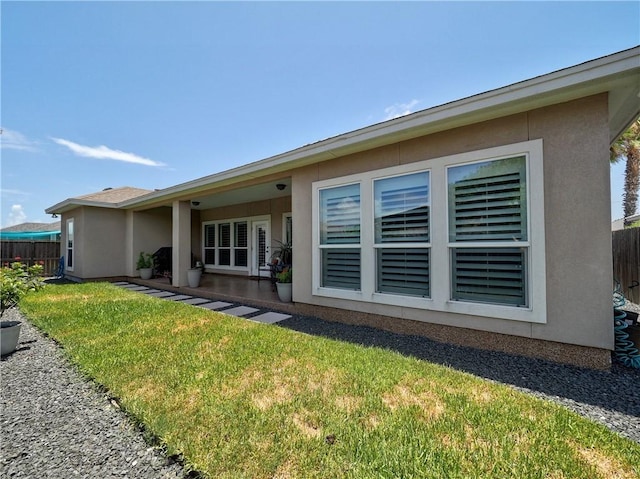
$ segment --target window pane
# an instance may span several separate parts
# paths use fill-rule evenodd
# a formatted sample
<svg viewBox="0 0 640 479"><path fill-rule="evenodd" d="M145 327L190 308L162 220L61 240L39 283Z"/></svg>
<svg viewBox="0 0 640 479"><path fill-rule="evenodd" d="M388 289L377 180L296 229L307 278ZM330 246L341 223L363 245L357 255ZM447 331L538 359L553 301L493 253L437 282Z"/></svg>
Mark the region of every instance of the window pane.
<svg viewBox="0 0 640 479"><path fill-rule="evenodd" d="M377 292L393 293L423 297L430 297L429 268L429 248L404 249L398 248L378 248L377 253L377 268L378 272L377 285Z"/></svg>
<svg viewBox="0 0 640 479"><path fill-rule="evenodd" d="M215 263L215 249L205 249L205 254L204 263L210 265L214 265Z"/></svg>
<svg viewBox="0 0 640 479"><path fill-rule="evenodd" d="M230 249L219 249L219 264L222 265L230 266L232 264L230 263L231 257L231 253Z"/></svg>
<svg viewBox="0 0 640 479"><path fill-rule="evenodd" d="M247 247L247 222L237 222L239 223L234 223L235 227L235 232L234 245L237 247Z"/></svg>
<svg viewBox="0 0 640 479"><path fill-rule="evenodd" d="M406 242L429 242L429 172L422 172L413 174L377 180L374 184L375 206L375 243Z"/></svg>
<svg viewBox="0 0 640 479"><path fill-rule="evenodd" d="M451 241L527 241L526 183L526 165L525 156L507 159L490 161L455 167L448 169L449 205L449 236Z"/></svg>
<svg viewBox="0 0 640 479"><path fill-rule="evenodd" d="M237 249L234 251L235 261L235 266L247 266L247 261L248 257L247 253L247 249Z"/></svg>
<svg viewBox="0 0 640 479"><path fill-rule="evenodd" d="M212 225L205 225L205 230L204 234L205 238L205 248L211 248L215 247L215 225L211 224Z"/></svg>
<svg viewBox="0 0 640 479"><path fill-rule="evenodd" d="M452 293L452 299L522 306L527 306L525 281L526 275L526 248L453 248L452 253L453 276Z"/></svg>
<svg viewBox="0 0 640 479"><path fill-rule="evenodd" d="M320 212L321 244L360 244L360 188L358 184L336 187L320 191Z"/></svg>
<svg viewBox="0 0 640 479"><path fill-rule="evenodd" d="M68 268L72 268L73 266L73 249L68 249L67 252L67 266Z"/></svg>
<svg viewBox="0 0 640 479"><path fill-rule="evenodd" d="M322 249L322 286L344 289L355 290L360 290L360 248L350 248L348 249Z"/></svg>
<svg viewBox="0 0 640 479"><path fill-rule="evenodd" d="M230 247L231 245L230 234L231 232L229 223L223 223L225 224L220 224L218 228L219 232L219 247Z"/></svg>

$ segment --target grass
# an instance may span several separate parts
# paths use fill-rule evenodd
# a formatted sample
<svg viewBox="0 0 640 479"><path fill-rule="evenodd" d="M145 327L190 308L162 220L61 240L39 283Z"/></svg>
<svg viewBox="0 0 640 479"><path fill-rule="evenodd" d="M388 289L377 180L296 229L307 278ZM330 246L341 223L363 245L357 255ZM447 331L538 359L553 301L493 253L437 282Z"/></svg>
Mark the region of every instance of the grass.
<svg viewBox="0 0 640 479"><path fill-rule="evenodd" d="M369 348L257 323L182 304L152 298L103 283L51 286L25 297L20 309L32 322L62 344L72 361L120 400L121 406L164 442L170 454L182 453L190 466L212 478L551 478L636 478L640 476L640 446L557 405L457 371L378 348Z"/></svg>

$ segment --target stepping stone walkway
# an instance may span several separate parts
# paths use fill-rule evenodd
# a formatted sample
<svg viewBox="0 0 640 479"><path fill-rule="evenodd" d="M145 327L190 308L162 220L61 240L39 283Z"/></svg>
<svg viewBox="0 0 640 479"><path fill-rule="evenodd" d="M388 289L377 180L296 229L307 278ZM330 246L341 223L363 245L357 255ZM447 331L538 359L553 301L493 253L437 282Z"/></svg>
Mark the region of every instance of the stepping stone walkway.
<svg viewBox="0 0 640 479"><path fill-rule="evenodd" d="M287 314L260 309L243 305L220 301L194 296L175 293L130 283L123 281L113 283L113 284L131 291L139 292L151 296L172 301L180 302L194 306L217 311L234 316L244 318L253 321L267 324L271 324L291 318L292 316Z"/></svg>

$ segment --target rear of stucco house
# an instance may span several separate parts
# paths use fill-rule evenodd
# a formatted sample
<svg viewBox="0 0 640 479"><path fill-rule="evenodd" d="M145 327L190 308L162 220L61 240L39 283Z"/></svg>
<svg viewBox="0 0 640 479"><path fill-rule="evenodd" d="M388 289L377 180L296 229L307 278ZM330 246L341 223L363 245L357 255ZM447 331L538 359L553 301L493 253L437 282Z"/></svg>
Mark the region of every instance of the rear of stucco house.
<svg viewBox="0 0 640 479"><path fill-rule="evenodd" d="M359 323L451 342L606 369L613 346L609 146L640 113L640 47L635 48L536 78L344 134L238 168L153 192L125 188L64 200L46 211L62 215L63 255L74 257L66 275L82 280L136 276L135 263L138 253L172 245L173 286L186 286L186 272L195 257L204 261L207 272L254 276L275 241L293 241L293 295L296 311L333 320Z"/></svg>

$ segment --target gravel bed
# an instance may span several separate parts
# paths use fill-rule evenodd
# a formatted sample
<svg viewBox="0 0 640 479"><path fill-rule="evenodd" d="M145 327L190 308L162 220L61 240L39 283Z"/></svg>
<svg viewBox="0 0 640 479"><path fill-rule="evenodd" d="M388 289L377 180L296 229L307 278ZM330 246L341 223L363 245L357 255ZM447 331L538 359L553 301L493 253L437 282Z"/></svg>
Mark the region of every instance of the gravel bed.
<svg viewBox="0 0 640 479"><path fill-rule="evenodd" d="M91 382L86 380L64 357L59 347L22 318L17 311L6 311L3 320L23 320L18 347L14 353L3 357L0 363L1 382L0 393L0 427L1 435L0 478L65 478L174 479L186 477L183 468L172 458L166 457L158 447L151 446L144 440L142 432Z"/></svg>
<svg viewBox="0 0 640 479"><path fill-rule="evenodd" d="M59 347L23 319L20 342L15 353L0 360L2 454L0 458L0 477L15 478L68 478L75 477L157 479L183 478L189 476L179 463L165 456L160 448L149 445L140 430L91 382L85 379L64 357ZM640 444L640 371L615 364L610 371L596 371L502 353L444 344L417 336L403 335L367 327L325 321L314 318L297 316L277 324L288 329L365 345L391 349L406 355L449 366L497 382L503 383L538 397L554 401ZM5 319L22 319L17 311L5 313Z"/></svg>

